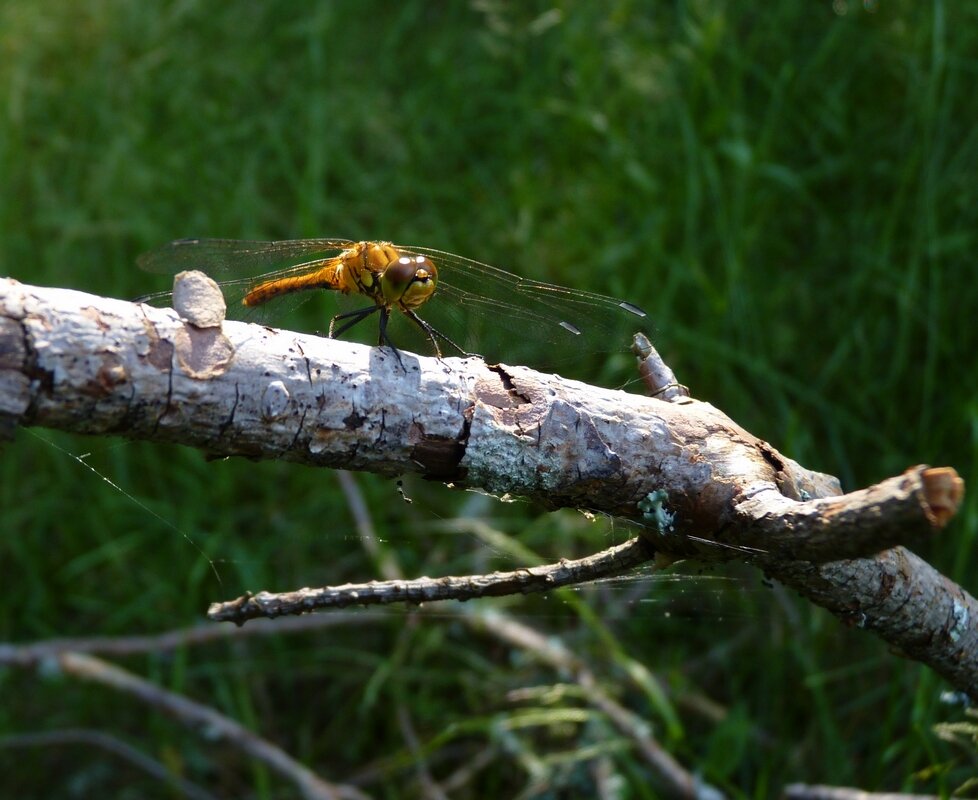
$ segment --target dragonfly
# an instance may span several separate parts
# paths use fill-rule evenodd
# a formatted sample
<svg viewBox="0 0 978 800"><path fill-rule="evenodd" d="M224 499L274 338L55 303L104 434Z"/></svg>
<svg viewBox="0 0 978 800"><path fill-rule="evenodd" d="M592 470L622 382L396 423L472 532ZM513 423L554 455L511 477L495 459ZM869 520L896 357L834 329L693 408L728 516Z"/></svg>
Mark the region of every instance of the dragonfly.
<svg viewBox="0 0 978 800"><path fill-rule="evenodd" d="M375 313L379 318L378 344L391 347L400 362L400 354L388 330L392 317L398 314L410 322L440 359L445 346L461 356L477 355L458 342L476 318L514 344L527 340L541 340L551 346L566 348L580 341L596 343L626 320L640 320L647 314L633 302L524 278L502 269L444 251L425 247L396 245L389 242L327 238L274 241L253 241L229 239L178 239L142 255L136 261L143 270L169 274L196 268L214 277L230 300L238 299L246 309L261 306L285 295L323 290L370 301L365 306L333 315L328 326L329 338L338 337Z"/></svg>

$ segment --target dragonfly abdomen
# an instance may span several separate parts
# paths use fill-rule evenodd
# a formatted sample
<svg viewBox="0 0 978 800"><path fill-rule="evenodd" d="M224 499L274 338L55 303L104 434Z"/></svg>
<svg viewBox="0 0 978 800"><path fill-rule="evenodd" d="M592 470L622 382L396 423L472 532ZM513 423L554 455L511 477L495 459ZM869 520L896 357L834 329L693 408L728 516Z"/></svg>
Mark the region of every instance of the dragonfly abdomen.
<svg viewBox="0 0 978 800"><path fill-rule="evenodd" d="M313 289L336 290L346 293L357 290L355 286L347 286L345 265L340 262L327 264L321 268L306 274L279 277L259 283L250 289L242 300L244 306L254 306L263 304L281 295Z"/></svg>

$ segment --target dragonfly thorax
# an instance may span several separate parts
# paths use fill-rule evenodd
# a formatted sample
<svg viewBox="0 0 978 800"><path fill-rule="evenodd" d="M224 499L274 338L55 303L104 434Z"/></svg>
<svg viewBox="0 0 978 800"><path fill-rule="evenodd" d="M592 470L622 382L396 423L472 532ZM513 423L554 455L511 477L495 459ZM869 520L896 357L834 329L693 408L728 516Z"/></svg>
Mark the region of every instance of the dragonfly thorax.
<svg viewBox="0 0 978 800"><path fill-rule="evenodd" d="M360 242L343 254L337 282L343 291L357 293L371 298L380 306L388 308L395 306L410 309L418 308L433 295L437 281L437 270L432 260L420 255L402 255L399 250L389 243L375 242Z"/></svg>

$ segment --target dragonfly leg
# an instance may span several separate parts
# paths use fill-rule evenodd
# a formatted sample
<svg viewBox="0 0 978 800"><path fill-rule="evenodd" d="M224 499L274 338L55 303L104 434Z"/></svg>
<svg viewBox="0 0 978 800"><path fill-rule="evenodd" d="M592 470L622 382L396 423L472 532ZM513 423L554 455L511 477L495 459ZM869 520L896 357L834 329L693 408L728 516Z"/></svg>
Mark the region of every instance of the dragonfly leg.
<svg viewBox="0 0 978 800"><path fill-rule="evenodd" d="M390 309L386 307L379 307L381 314L379 328L379 340L378 344L382 346L386 345L392 350L400 366L404 369L403 362L399 351L390 339L387 333L387 326L390 316Z"/></svg>
<svg viewBox="0 0 978 800"><path fill-rule="evenodd" d="M420 317L411 309L402 308L403 313L417 325L418 325L425 334L432 345L438 358L442 358L442 353L438 343L438 339L442 340L464 357L469 357L475 355L466 351L446 335L436 329Z"/></svg>
<svg viewBox="0 0 978 800"><path fill-rule="evenodd" d="M381 314L379 328L380 328L379 345L390 347L402 368L403 364L400 353L390 340L386 331L390 313L389 309L379 305L369 307L336 315L331 319L329 329L329 338L336 338L372 314L380 310ZM343 320L348 320L338 328L335 327L337 322Z"/></svg>
<svg viewBox="0 0 978 800"><path fill-rule="evenodd" d="M328 334L329 338L336 338L351 328L370 315L378 311L382 307L376 305L354 311L337 314L331 319ZM337 329L335 327L336 323L342 320L350 320L342 325Z"/></svg>

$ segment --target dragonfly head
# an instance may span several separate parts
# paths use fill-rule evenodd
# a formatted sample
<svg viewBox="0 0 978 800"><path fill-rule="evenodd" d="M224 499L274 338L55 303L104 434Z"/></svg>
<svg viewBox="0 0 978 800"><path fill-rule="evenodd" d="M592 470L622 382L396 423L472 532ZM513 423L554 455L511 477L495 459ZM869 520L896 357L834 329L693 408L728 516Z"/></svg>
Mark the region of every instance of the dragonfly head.
<svg viewBox="0 0 978 800"><path fill-rule="evenodd" d="M423 255L401 256L386 267L380 277L382 294L387 302L399 304L408 309L416 308L428 300L434 292L437 284L437 270L433 262Z"/></svg>

